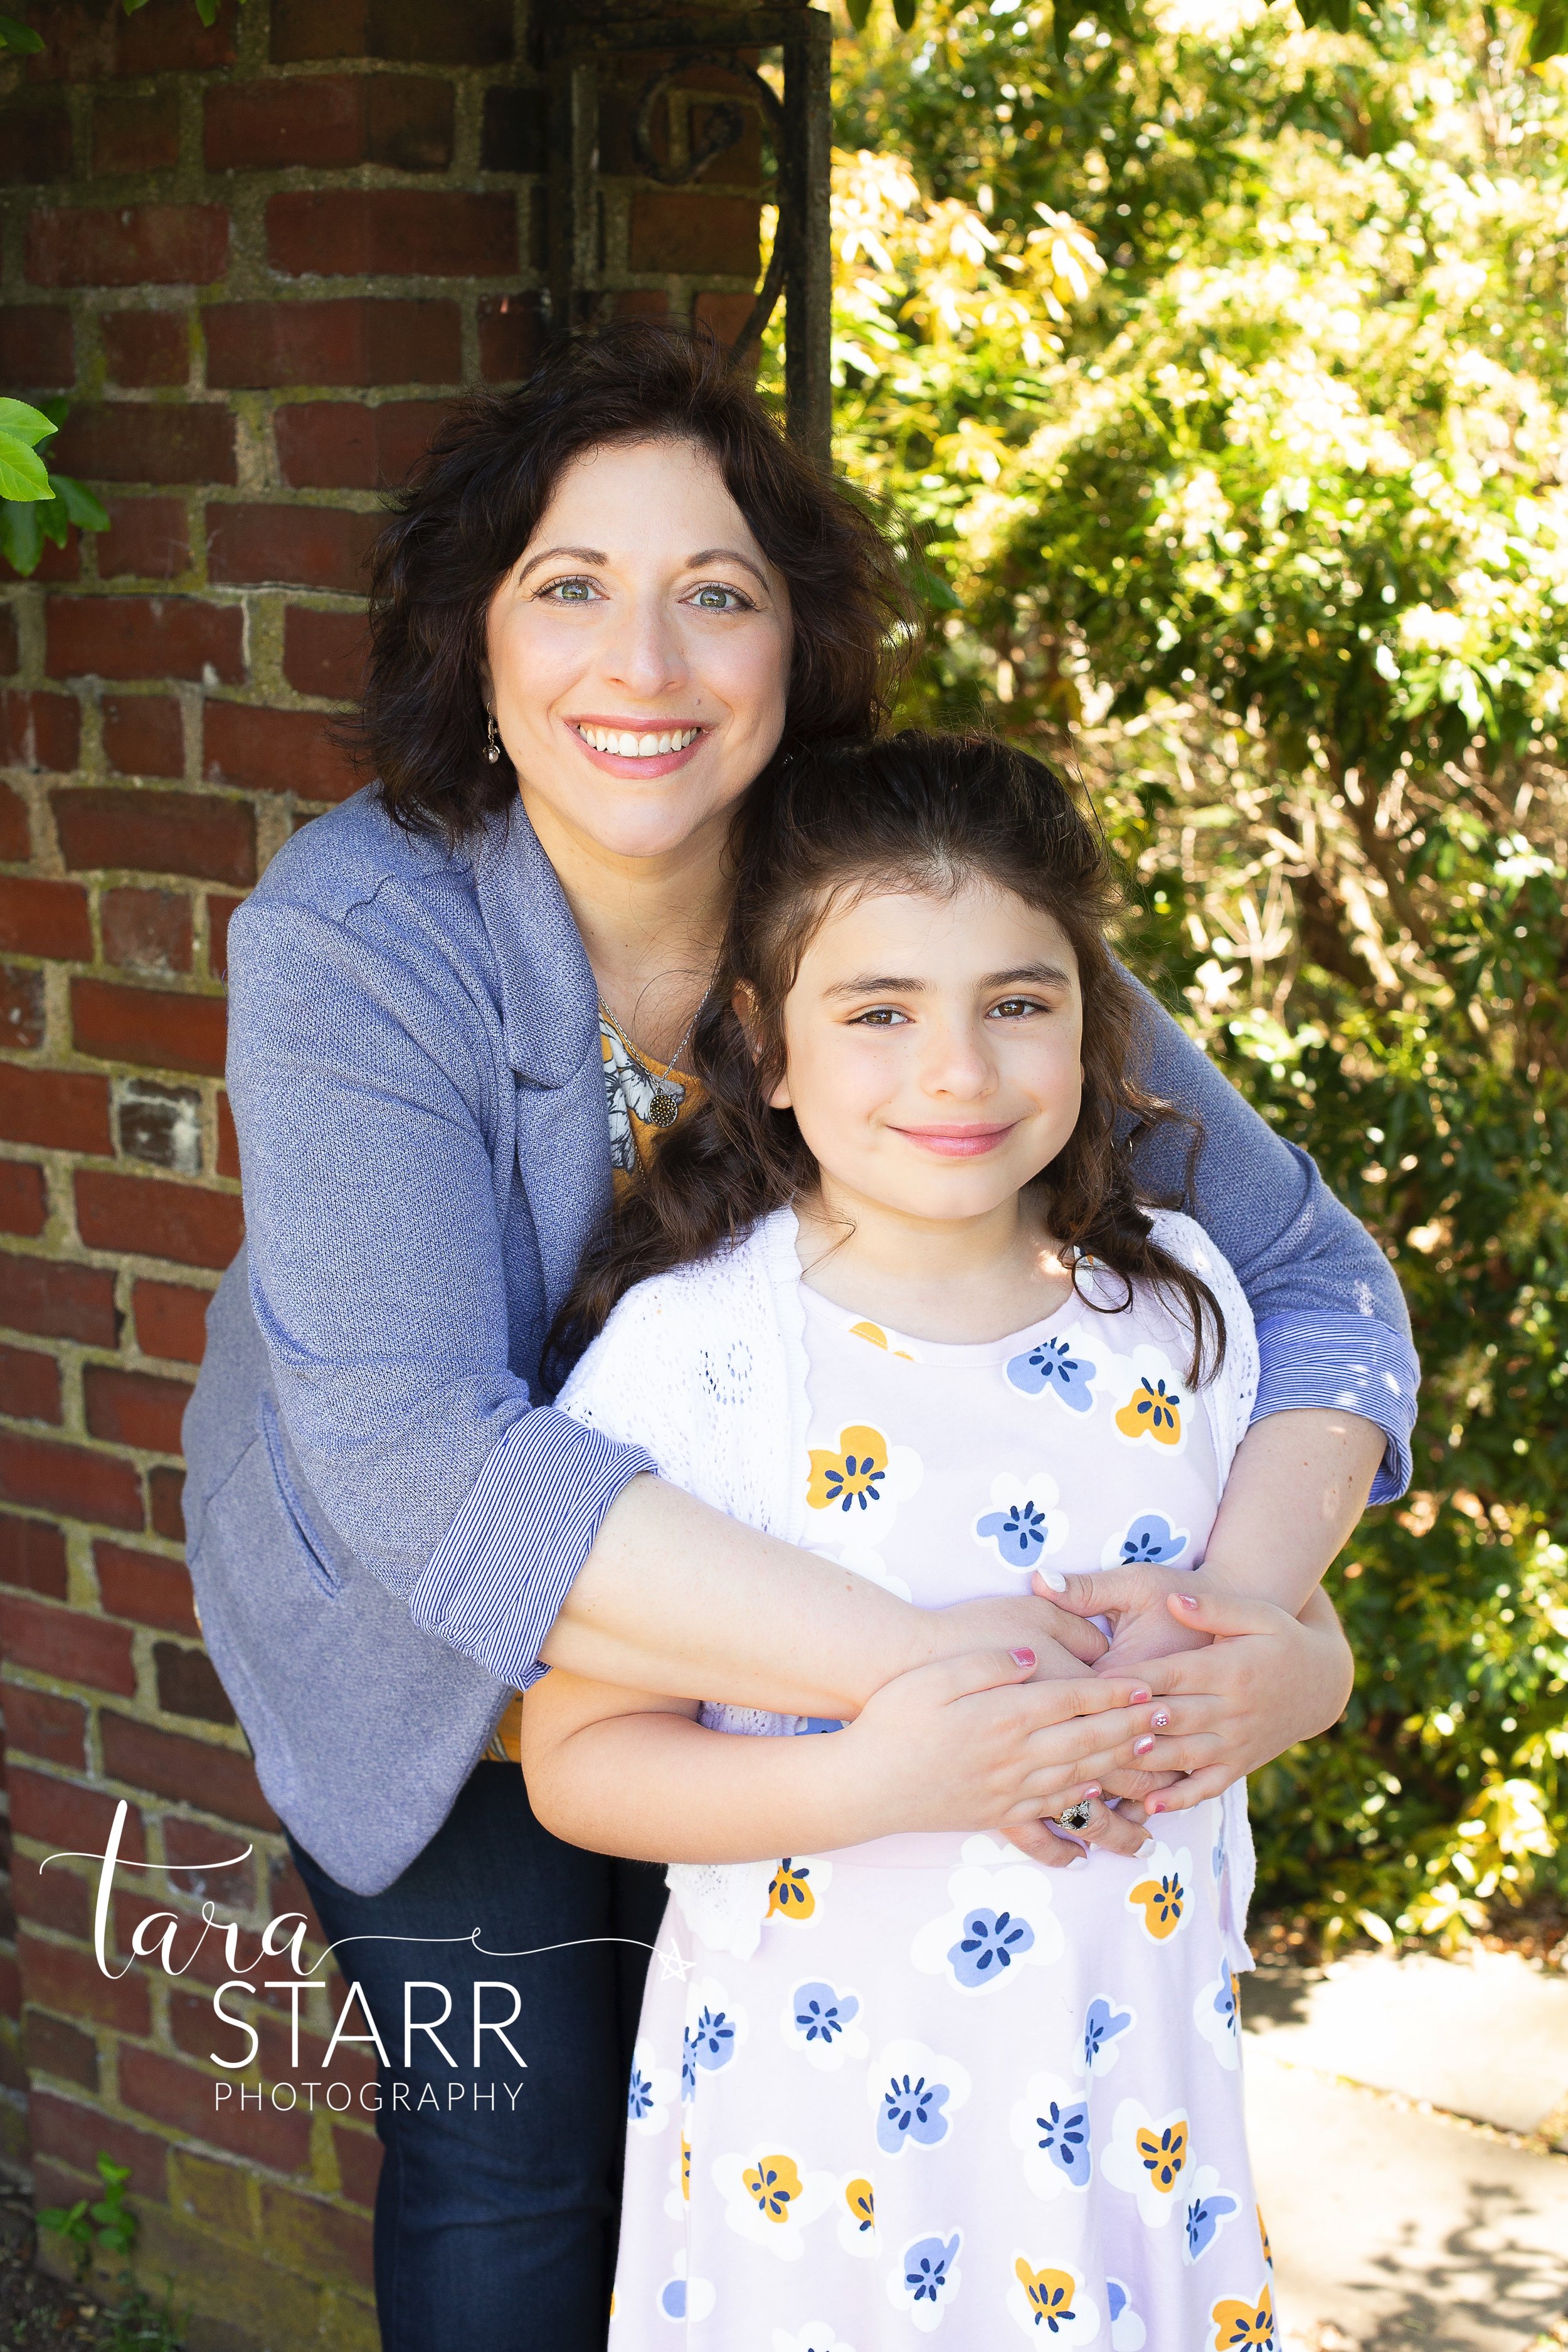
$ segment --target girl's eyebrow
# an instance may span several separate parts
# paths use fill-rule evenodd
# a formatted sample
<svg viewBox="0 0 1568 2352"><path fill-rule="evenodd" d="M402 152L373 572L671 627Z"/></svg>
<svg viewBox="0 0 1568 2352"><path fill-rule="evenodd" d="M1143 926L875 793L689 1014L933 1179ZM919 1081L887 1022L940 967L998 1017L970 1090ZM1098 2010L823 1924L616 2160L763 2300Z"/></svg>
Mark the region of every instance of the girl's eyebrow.
<svg viewBox="0 0 1568 2352"><path fill-rule="evenodd" d="M877 993L923 993L931 983L915 977L883 974L864 974L835 984L824 992L830 998L847 998ZM984 975L978 985L984 990L1023 984L1071 987L1071 976L1060 967L1045 961Z"/></svg>

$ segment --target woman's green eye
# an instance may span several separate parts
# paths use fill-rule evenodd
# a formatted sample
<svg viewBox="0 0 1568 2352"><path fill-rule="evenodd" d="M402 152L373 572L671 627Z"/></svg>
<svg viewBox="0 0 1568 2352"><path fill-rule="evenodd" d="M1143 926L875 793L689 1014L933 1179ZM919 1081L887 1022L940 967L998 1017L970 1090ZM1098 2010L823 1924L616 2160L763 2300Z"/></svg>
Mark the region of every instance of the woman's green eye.
<svg viewBox="0 0 1568 2352"><path fill-rule="evenodd" d="M700 609L713 610L748 609L746 602L734 589L715 583L702 585L696 593L693 600Z"/></svg>
<svg viewBox="0 0 1568 2352"><path fill-rule="evenodd" d="M583 579L573 579L552 583L543 593L555 601L592 602L595 591L591 583Z"/></svg>

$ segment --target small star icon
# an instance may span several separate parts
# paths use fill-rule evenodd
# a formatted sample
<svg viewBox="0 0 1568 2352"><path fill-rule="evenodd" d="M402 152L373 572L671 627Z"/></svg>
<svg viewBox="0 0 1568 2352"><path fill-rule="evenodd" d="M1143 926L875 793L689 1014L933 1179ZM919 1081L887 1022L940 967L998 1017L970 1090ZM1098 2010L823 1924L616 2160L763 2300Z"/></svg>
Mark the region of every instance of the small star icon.
<svg viewBox="0 0 1568 2352"><path fill-rule="evenodd" d="M661 1967L661 1981L674 1978L683 1982L694 1962L683 1957L672 1940L668 1946L660 1949L658 1954Z"/></svg>

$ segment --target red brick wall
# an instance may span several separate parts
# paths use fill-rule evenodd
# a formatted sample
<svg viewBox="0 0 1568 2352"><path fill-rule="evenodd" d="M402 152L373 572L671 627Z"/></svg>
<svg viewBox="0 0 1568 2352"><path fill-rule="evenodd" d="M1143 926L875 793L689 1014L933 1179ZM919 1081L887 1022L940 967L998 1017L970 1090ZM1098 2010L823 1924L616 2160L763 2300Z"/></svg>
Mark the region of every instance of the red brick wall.
<svg viewBox="0 0 1568 2352"><path fill-rule="evenodd" d="M229 1707L201 1648L181 1554L179 1419L201 1351L205 1299L242 1231L237 1157L223 1090L225 931L234 908L289 833L355 784L325 725L353 689L361 639L360 567L384 485L397 480L459 385L514 381L534 354L543 241L543 107L515 0L230 0L209 32L188 0L153 0L129 18L107 0L34 0L44 54L0 68L0 389L72 401L52 455L104 498L110 530L49 552L31 583L0 572L0 1626L16 1922L0 1944L0 2161L34 2171L41 2201L74 2200L101 2148L131 2164L149 2274L174 2272L196 2348L370 2345L368 2219L378 2151L363 2115L215 2111L210 1951L174 1981L153 1959L110 1981L92 1959L89 1865L38 1863L51 1850L101 1847L118 1797L128 1801L127 1857L212 1865L253 1843L252 1860L226 1871L125 1873L110 1937L120 1960L148 1910L214 1904L254 1931L299 1895ZM636 183L626 126L641 59L604 118L604 255L621 309L740 325L755 266L760 153L754 131L687 192ZM275 2012L249 2083L293 2080ZM701 73L678 91L672 122L701 136Z"/></svg>

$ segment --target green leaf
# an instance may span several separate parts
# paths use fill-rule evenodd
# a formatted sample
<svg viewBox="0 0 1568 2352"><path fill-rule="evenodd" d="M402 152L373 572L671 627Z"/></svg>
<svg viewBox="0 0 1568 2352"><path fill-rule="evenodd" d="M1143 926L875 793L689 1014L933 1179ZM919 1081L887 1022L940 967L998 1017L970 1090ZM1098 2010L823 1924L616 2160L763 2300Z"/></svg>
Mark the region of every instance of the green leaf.
<svg viewBox="0 0 1568 2352"><path fill-rule="evenodd" d="M31 446L58 431L58 421L44 411L20 401L9 398L0 398L0 433L11 436Z"/></svg>
<svg viewBox="0 0 1568 2352"><path fill-rule="evenodd" d="M893 0L894 15L897 22L901 29L908 31L913 28L919 9L919 0Z"/></svg>
<svg viewBox="0 0 1568 2352"><path fill-rule="evenodd" d="M47 500L54 497L46 466L32 448L20 438L0 430L0 496L8 501Z"/></svg>
<svg viewBox="0 0 1568 2352"><path fill-rule="evenodd" d="M0 50L7 49L21 55L37 54L46 46L40 36L25 24L7 16L0 15Z"/></svg>
<svg viewBox="0 0 1568 2352"><path fill-rule="evenodd" d="M81 530L95 532L106 530L110 520L102 504L90 490L72 478L58 473L50 475L51 485L70 522Z"/></svg>
<svg viewBox="0 0 1568 2352"><path fill-rule="evenodd" d="M146 5L146 0L122 0L123 12L128 16L136 12L142 6Z"/></svg>
<svg viewBox="0 0 1568 2352"><path fill-rule="evenodd" d="M210 28L216 20L220 0L195 0L197 14L204 26Z"/></svg>
<svg viewBox="0 0 1568 2352"><path fill-rule="evenodd" d="M870 0L846 0L847 9L850 23L855 31L859 32L865 29L870 12Z"/></svg>
<svg viewBox="0 0 1568 2352"><path fill-rule="evenodd" d="M0 502L0 553L18 574L30 577L41 557L45 536L40 518L49 510L47 506L32 502Z"/></svg>
<svg viewBox="0 0 1568 2352"><path fill-rule="evenodd" d="M1568 6L1563 0L1546 0L1537 17L1528 51L1528 61L1532 64L1540 64L1563 53L1568 47Z"/></svg>

